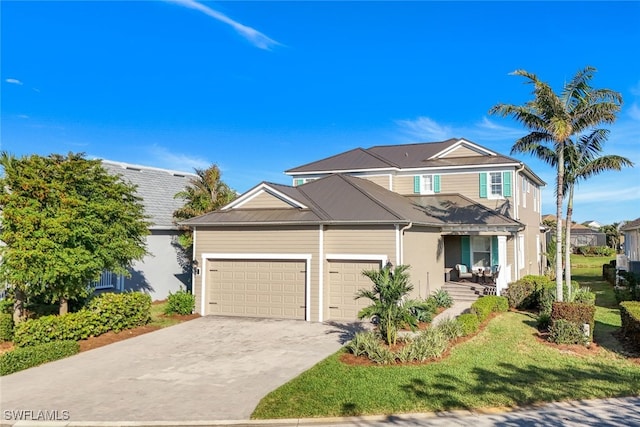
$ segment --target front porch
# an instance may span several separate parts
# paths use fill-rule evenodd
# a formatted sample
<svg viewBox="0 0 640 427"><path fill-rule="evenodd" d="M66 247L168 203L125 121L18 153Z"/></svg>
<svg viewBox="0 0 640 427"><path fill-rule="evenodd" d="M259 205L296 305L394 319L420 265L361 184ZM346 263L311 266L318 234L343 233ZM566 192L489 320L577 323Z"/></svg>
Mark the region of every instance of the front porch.
<svg viewBox="0 0 640 427"><path fill-rule="evenodd" d="M483 296L490 295L496 295L496 287L495 285L470 282L447 281L442 287L442 289L448 292L455 302L468 301L472 302Z"/></svg>

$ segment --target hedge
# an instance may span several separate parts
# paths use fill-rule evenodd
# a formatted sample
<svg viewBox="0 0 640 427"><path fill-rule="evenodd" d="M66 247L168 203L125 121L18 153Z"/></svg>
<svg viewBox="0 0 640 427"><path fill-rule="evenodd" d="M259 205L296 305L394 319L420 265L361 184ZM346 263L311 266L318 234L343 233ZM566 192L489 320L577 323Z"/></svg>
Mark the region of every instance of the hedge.
<svg viewBox="0 0 640 427"><path fill-rule="evenodd" d="M90 302L86 308L74 313L69 313L61 316L52 315L25 321L16 326L14 333L14 344L19 347L31 346L56 341L85 339L91 336L98 336L109 331L117 332L149 323L150 317L151 298L147 294L131 292L118 294L110 293L102 294Z"/></svg>
<svg viewBox="0 0 640 427"><path fill-rule="evenodd" d="M581 303L563 302L554 302L552 306L551 315L551 328L553 328L555 322L562 319L577 325L581 327L584 324L589 324L590 328L589 333L589 341L593 341L593 332L595 321L595 313L596 309L594 305Z"/></svg>
<svg viewBox="0 0 640 427"><path fill-rule="evenodd" d="M0 355L0 376L6 375L36 366L48 362L64 358L75 354L79 352L79 344L75 341L65 340L67 341L59 341L28 347L22 348L18 348Z"/></svg>
<svg viewBox="0 0 640 427"><path fill-rule="evenodd" d="M527 275L515 282L509 284L508 288L504 291L503 295L507 298L511 308L534 308L538 309L542 306L549 295L555 287L555 283L545 276Z"/></svg>
<svg viewBox="0 0 640 427"><path fill-rule="evenodd" d="M622 333L635 347L640 348L640 302L636 301L625 301L620 304L620 311L622 326Z"/></svg>
<svg viewBox="0 0 640 427"><path fill-rule="evenodd" d="M475 314L470 313L466 313L458 316L456 320L460 325L462 329L463 335L464 336L470 335L478 331L480 324L479 317Z"/></svg>
<svg viewBox="0 0 640 427"><path fill-rule="evenodd" d="M14 325L13 318L12 314L4 313L0 313L0 342L12 341L13 337Z"/></svg>
<svg viewBox="0 0 640 427"><path fill-rule="evenodd" d="M509 309L509 304L507 298L502 296L485 296L475 301L471 306L471 312L477 316L480 323L484 321L492 312L505 312Z"/></svg>

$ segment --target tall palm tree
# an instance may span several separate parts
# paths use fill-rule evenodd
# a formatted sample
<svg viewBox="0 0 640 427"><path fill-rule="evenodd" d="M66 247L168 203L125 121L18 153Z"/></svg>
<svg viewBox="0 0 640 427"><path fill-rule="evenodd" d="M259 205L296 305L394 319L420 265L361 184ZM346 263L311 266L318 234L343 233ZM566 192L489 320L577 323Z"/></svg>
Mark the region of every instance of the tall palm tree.
<svg viewBox="0 0 640 427"><path fill-rule="evenodd" d="M173 197L185 200L185 205L175 211L173 215L175 219L182 220L192 218L215 210L225 205L230 202L236 197L236 193L226 184L221 179L221 172L218 166L215 164L206 169L194 169L197 178L190 179L190 185Z"/></svg>
<svg viewBox="0 0 640 427"><path fill-rule="evenodd" d="M621 107L622 96L617 92L606 89L593 89L589 84L596 70L592 67L584 67L563 87L561 94L556 94L548 84L542 81L534 74L524 70L517 70L513 74L526 78L528 83L533 85L533 99L522 105L504 104L500 103L491 108L489 113L500 115L504 117L511 116L531 131L529 134L517 140L511 151L527 153L540 157L539 147L544 147L555 152L557 156L556 169L556 217L558 223L556 229L556 242L562 242L562 205L564 197L565 180L565 148L574 144L574 139L603 123L613 123ZM556 255L556 277L557 299L562 302L563 296L562 260L562 246L557 244Z"/></svg>
<svg viewBox="0 0 640 427"><path fill-rule="evenodd" d="M570 257L571 247L570 243L574 193L576 184L580 181L585 180L606 171L615 170L619 171L624 167L633 167L633 162L624 157L616 155L601 155L604 142L608 139L609 131L605 129L595 129L589 134L580 136L575 143L566 145L564 149L565 172L563 180L563 193L567 201L567 207L565 225L565 279L570 298L572 292L571 285L571 268ZM557 153L541 143L530 144L525 147L516 142L513 149L516 151L535 152L537 157L556 168L558 160Z"/></svg>

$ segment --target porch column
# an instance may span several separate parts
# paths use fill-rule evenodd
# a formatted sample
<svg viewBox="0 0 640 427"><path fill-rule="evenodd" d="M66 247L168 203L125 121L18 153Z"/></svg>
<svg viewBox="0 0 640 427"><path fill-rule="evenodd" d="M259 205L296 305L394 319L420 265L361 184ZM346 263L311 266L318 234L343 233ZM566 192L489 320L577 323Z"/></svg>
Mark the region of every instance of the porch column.
<svg viewBox="0 0 640 427"><path fill-rule="evenodd" d="M507 258L507 236L497 236L498 244L498 263L500 267L500 272L496 284L496 295L501 295L501 290L506 288L508 283L507 278L508 273Z"/></svg>

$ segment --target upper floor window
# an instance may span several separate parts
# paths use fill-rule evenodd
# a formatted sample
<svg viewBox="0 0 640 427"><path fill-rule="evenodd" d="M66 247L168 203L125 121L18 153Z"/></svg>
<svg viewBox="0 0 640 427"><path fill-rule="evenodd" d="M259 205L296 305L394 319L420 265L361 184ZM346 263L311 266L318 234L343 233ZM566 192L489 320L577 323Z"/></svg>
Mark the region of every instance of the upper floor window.
<svg viewBox="0 0 640 427"><path fill-rule="evenodd" d="M479 176L480 180L479 193L480 198L494 198L511 197L511 171L505 171L503 172L496 172L480 173Z"/></svg>
<svg viewBox="0 0 640 427"><path fill-rule="evenodd" d="M440 192L440 175L434 174L427 174L425 175L420 175L414 176L414 193L419 194L432 194Z"/></svg>

